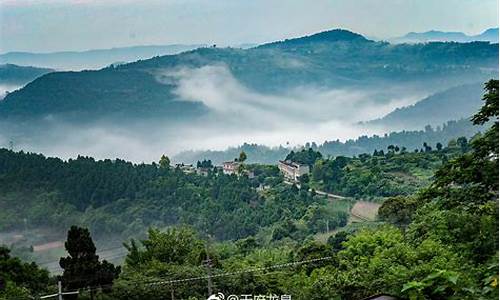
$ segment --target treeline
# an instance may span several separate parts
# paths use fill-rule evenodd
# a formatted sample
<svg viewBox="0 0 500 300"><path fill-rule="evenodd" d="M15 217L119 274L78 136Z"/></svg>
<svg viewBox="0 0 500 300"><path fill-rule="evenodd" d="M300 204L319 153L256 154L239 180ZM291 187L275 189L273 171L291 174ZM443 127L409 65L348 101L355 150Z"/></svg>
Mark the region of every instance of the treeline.
<svg viewBox="0 0 500 300"><path fill-rule="evenodd" d="M443 148L442 143L437 143L434 148L423 142L422 148L408 152L405 147L400 147L396 145L390 145L384 150L375 150L373 155L363 154L353 158L342 156L326 159L318 159L314 161L309 184L317 189L341 195L367 199L371 199L401 195L410 195L429 184L435 171L446 162L468 151L470 146L466 138L458 138L459 142L451 141L448 146Z"/></svg>
<svg viewBox="0 0 500 300"><path fill-rule="evenodd" d="M58 158L46 157L40 154L20 152L15 152L5 149L0 149L0 191L5 192L21 190L35 190L39 189L49 192L57 192L69 204L73 205L77 210L84 211L88 206L99 207L121 198L135 199L140 191L144 190L152 180L166 174L166 170L160 168L155 164L133 164L120 159L112 160L96 160L90 157L79 156L75 159L64 161Z"/></svg>
<svg viewBox="0 0 500 300"><path fill-rule="evenodd" d="M470 141L467 151L449 159L435 173L431 183L412 195L393 197L385 201L379 211L380 223L340 231L329 237L326 242L311 239L299 240L288 238L270 240L268 235L260 234L236 241L215 242L206 234L199 234L186 227L169 228L165 230L150 229L147 238L140 241L132 240L126 243L128 253L122 271L111 285L90 287L95 299L163 299L167 297L181 299L207 299L207 277L199 274L211 274L212 293L222 292L226 295L290 295L294 299L362 299L376 294L385 293L404 299L498 299L499 293L498 255L499 239L499 222L498 209L499 185L498 168L499 164L498 81L492 80L486 84L485 106L471 119L479 126L493 120L493 125L483 134ZM0 255L1 271L10 275L8 285L24 288L26 299L35 294L30 286L40 276L40 282L47 282L45 275L38 272L27 273L23 282L13 278L5 264L20 266L6 254ZM280 185L288 202L303 199L303 208L313 199L306 190ZM280 202L276 205L287 207L283 214L296 218L298 211L292 210L296 203ZM88 282L80 285L82 297L89 295ZM414 155L430 155L430 151L414 153ZM281 191L272 191L275 197L282 195ZM74 272L71 276L78 279L79 272ZM344 164L338 161L339 169ZM7 294L0 291L0 297ZM226 180L232 177L219 177Z"/></svg>
<svg viewBox="0 0 500 300"><path fill-rule="evenodd" d="M237 239L256 234L263 228L278 226L284 221L303 224L294 230L296 238L303 238L318 231L317 221L321 218L330 218L332 226L345 224L348 214L342 215L324 210L325 200L306 190L284 184L276 166L246 165L247 169L252 170L255 177L226 175L217 169L210 169L207 176L185 173L181 170L168 165L168 158L163 157L158 164L134 164L120 160L105 160L99 161L86 157L65 161L40 155L1 149L0 157L0 227L4 229L44 226L64 228L72 224L86 225L99 237L117 234L127 237L143 233L151 226L162 228L170 225L187 224L202 232L207 232L219 239ZM259 191L265 185L265 193Z"/></svg>
<svg viewBox="0 0 500 300"><path fill-rule="evenodd" d="M195 163L199 160L210 159L214 164L219 165L224 161L232 160L235 157L242 151L246 152L249 157L249 162L255 163L274 164L288 155L291 150L296 152L306 149L312 148L313 150L321 152L324 156L356 156L362 154L373 153L374 150L384 150L391 145L397 145L402 148L403 146L409 151L422 148L423 142L434 147L438 142L445 146L450 141L455 140L460 137L470 138L484 129L484 126L473 126L469 120L464 119L456 121L449 121L441 126L434 128L426 125L425 130L393 132L383 135L363 136L343 142L339 140L333 141L326 141L319 145L314 142L307 143L303 146L297 147L287 147L281 146L273 148L262 145L246 143L238 147L234 147L223 151L189 151L180 153L173 158L176 161L188 163Z"/></svg>

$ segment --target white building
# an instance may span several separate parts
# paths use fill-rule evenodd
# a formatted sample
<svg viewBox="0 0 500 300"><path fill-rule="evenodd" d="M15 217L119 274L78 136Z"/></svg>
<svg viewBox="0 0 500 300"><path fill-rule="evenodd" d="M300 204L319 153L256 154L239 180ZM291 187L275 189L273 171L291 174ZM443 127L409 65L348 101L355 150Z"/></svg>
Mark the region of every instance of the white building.
<svg viewBox="0 0 500 300"><path fill-rule="evenodd" d="M298 182L300 177L306 174L309 174L310 169L308 165L299 164L291 161L279 161L278 167L283 174L285 178L286 179L290 181L297 182Z"/></svg>
<svg viewBox="0 0 500 300"><path fill-rule="evenodd" d="M241 162L235 161L230 161L228 162L224 162L223 165L223 173L227 175L236 174L238 173L239 168L241 164Z"/></svg>

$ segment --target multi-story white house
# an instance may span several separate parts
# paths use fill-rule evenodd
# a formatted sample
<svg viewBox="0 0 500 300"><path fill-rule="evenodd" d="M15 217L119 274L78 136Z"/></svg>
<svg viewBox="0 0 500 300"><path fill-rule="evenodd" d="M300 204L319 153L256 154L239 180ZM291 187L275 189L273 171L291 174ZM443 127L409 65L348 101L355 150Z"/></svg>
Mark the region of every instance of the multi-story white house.
<svg viewBox="0 0 500 300"><path fill-rule="evenodd" d="M223 173L229 175L233 174L237 174L240 166L241 164L241 162L237 161L230 161L226 162L223 162Z"/></svg>
<svg viewBox="0 0 500 300"><path fill-rule="evenodd" d="M299 164L288 160L286 161L281 161L280 159L278 166L278 167L283 174L285 178L286 179L293 182L298 182L300 177L306 174L309 174L310 169L308 165Z"/></svg>

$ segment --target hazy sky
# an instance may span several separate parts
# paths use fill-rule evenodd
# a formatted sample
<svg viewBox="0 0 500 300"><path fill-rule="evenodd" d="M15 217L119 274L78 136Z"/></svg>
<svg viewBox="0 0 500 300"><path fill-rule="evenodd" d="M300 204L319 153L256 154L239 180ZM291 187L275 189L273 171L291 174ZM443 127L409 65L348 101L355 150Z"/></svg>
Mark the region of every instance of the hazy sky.
<svg viewBox="0 0 500 300"><path fill-rule="evenodd" d="M475 35L488 27L498 27L498 0L266 0L149 0L143 1L121 0L0 0L0 52L15 51L27 51L40 52L66 50L80 50L146 44L200 43L223 45L245 43L258 43L302 35L339 27L349 29L371 37L390 37L402 35L410 31L426 31L432 29L451 31L461 31Z"/></svg>

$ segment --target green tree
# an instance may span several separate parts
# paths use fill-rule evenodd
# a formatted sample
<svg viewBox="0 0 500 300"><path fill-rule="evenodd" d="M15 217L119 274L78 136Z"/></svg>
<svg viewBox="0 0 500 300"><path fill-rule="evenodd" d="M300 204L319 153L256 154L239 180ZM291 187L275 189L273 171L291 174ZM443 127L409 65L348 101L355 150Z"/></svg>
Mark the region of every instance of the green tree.
<svg viewBox="0 0 500 300"><path fill-rule="evenodd" d="M5 247L0 247L0 280L2 283L0 286L0 299L32 299L34 296L46 291L49 281L49 275L48 271L40 269L35 263L24 263L18 258L10 256L10 250Z"/></svg>
<svg viewBox="0 0 500 300"><path fill-rule="evenodd" d="M167 169L171 166L170 165L171 162L168 156L164 155L162 155L159 162L160 168Z"/></svg>
<svg viewBox="0 0 500 300"><path fill-rule="evenodd" d="M241 152L240 152L238 160L239 162L243 162L246 161L247 157L247 154L243 151Z"/></svg>
<svg viewBox="0 0 500 300"><path fill-rule="evenodd" d="M74 290L89 287L97 288L104 285L108 286L112 284L115 278L117 278L121 269L106 261L99 262L99 258L96 254L96 248L93 242L88 229L72 226L68 232L67 240L65 243L65 248L69 256L61 258L59 264L63 270L62 281L63 287L68 290ZM91 298L93 298L94 290L91 290ZM68 298L75 298L78 296L65 296Z"/></svg>
<svg viewBox="0 0 500 300"><path fill-rule="evenodd" d="M457 144L460 148L463 154L464 153L468 151L468 142L466 137L459 137L457 140Z"/></svg>

